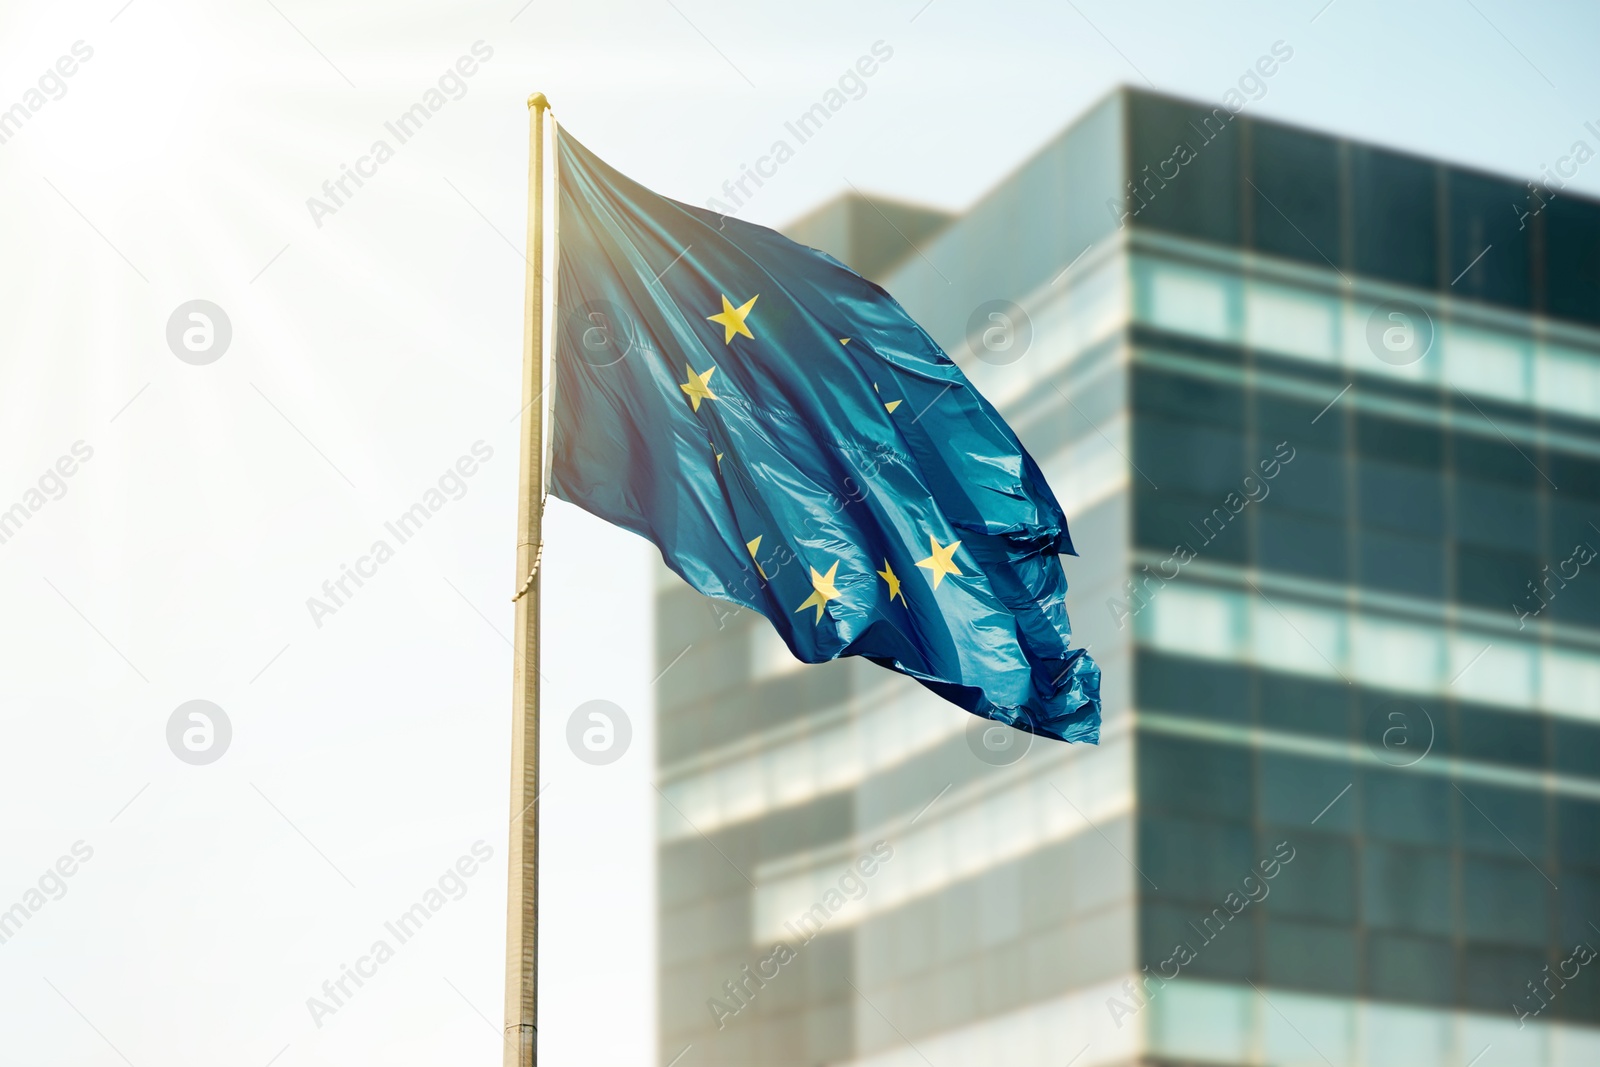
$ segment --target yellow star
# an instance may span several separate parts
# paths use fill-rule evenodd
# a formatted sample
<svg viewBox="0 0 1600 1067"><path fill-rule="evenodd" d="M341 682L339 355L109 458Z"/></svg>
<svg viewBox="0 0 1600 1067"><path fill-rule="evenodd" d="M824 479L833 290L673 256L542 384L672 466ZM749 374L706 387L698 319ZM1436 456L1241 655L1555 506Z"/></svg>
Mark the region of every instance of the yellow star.
<svg viewBox="0 0 1600 1067"><path fill-rule="evenodd" d="M768 577L756 557L763 535L759 535L745 545L752 559L756 564L758 572L764 580Z"/></svg>
<svg viewBox="0 0 1600 1067"><path fill-rule="evenodd" d="M815 568L811 568L811 579L813 586L813 594L794 611L797 613L814 606L816 610L814 624L820 622L826 603L841 596L834 584L839 561L835 560L832 566L826 575L819 574Z"/></svg>
<svg viewBox="0 0 1600 1067"><path fill-rule="evenodd" d="M875 573L885 580L888 585L891 602L898 597L904 606L906 602L901 589L901 583L899 579L894 573L889 561L884 559L884 570Z"/></svg>
<svg viewBox="0 0 1600 1067"><path fill-rule="evenodd" d="M953 554L960 546L961 542L955 541L947 546L941 546L935 538L930 535L931 551L930 557L917 562L917 566L925 568L932 572L934 589L937 589L945 574L961 576L961 572L952 561Z"/></svg>
<svg viewBox="0 0 1600 1067"><path fill-rule="evenodd" d="M901 399L885 403L885 406L887 412L892 414L895 410L902 402ZM875 382L874 387L875 392L880 392L879 388Z"/></svg>
<svg viewBox="0 0 1600 1067"><path fill-rule="evenodd" d="M849 338L839 338L841 345L848 345L851 339Z"/></svg>
<svg viewBox="0 0 1600 1067"><path fill-rule="evenodd" d="M730 344L732 339L736 334L753 339L753 335L747 326L745 320L759 296L754 296L736 309L733 305L725 294L721 296L723 312L707 317L708 320L723 325L725 330L725 344Z"/></svg>
<svg viewBox="0 0 1600 1067"><path fill-rule="evenodd" d="M698 374L692 370L690 366L686 364L687 382L679 385L680 389L686 393L691 400L693 410L697 412L702 400L709 399L721 399L709 390L708 383L717 368L714 366L705 372Z"/></svg>

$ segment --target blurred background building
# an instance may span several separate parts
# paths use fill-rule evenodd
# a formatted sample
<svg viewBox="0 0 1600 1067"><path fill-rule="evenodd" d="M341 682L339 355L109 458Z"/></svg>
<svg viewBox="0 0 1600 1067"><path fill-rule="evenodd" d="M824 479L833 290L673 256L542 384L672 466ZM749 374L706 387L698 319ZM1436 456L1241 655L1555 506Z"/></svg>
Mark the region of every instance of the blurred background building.
<svg viewBox="0 0 1600 1067"><path fill-rule="evenodd" d="M1015 427L1067 507L1080 557L1066 560L1076 632L1104 668L1105 731L1098 748L1037 741L988 725L868 662L801 667L757 616L703 599L665 571L658 595L660 1063L904 1067L1285 1064L1524 1067L1600 1063L1600 965L1583 946L1600 942L1600 565L1600 293L1600 205L1549 190L1141 91L1119 90L1098 105L960 217L852 194L789 228L880 282L951 352Z"/></svg>

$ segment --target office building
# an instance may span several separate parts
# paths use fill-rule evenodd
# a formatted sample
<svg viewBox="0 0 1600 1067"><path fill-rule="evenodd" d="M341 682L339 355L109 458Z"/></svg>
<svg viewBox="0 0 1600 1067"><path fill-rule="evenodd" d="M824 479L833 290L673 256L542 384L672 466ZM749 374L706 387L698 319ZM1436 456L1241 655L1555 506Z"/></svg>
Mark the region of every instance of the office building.
<svg viewBox="0 0 1600 1067"><path fill-rule="evenodd" d="M1600 203L1437 161L1141 91L1117 90L958 217L851 195L796 223L789 232L857 264L896 296L1006 414L1066 505L1080 557L1066 559L1075 632L1104 668L1105 732L1097 748L1035 740L995 729L869 662L797 665L759 617L702 599L665 571L657 599L661 1064L1072 1067L1305 1064L1422 1067L1569 1067L1600 1061L1600 782Z"/></svg>

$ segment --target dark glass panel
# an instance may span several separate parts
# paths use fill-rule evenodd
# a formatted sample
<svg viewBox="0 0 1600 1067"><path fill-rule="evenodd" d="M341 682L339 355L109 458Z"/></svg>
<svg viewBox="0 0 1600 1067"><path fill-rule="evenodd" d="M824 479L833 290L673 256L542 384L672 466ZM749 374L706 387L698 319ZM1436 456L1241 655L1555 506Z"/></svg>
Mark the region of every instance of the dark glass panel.
<svg viewBox="0 0 1600 1067"><path fill-rule="evenodd" d="M1362 457L1438 470L1443 466L1444 442L1442 433L1433 427L1376 416L1361 414L1356 417L1357 446Z"/></svg>
<svg viewBox="0 0 1600 1067"><path fill-rule="evenodd" d="M1449 936L1453 933L1455 912L1451 855L1442 849L1428 849L1368 842L1363 850L1363 917L1366 925L1384 929Z"/></svg>
<svg viewBox="0 0 1600 1067"><path fill-rule="evenodd" d="M1292 826L1318 826L1325 831L1351 830L1354 826L1354 802L1345 791L1354 781L1354 769L1347 763L1289 755L1265 750L1260 755L1261 784L1260 817L1261 822Z"/></svg>
<svg viewBox="0 0 1600 1067"><path fill-rule="evenodd" d="M1357 990L1356 938L1349 927L1268 918L1264 928L1264 978L1267 984L1344 995L1353 995Z"/></svg>
<svg viewBox="0 0 1600 1067"><path fill-rule="evenodd" d="M1381 770L1367 769L1362 771L1362 800L1363 822L1368 835L1378 839L1438 846L1451 841L1451 799L1454 794L1447 779L1413 770Z"/></svg>
<svg viewBox="0 0 1600 1067"><path fill-rule="evenodd" d="M1436 540L1363 528L1359 536L1359 584L1383 591L1433 598L1443 598L1446 588L1445 556L1442 545Z"/></svg>
<svg viewBox="0 0 1600 1067"><path fill-rule="evenodd" d="M1142 734L1138 741L1138 780L1141 799L1147 809L1169 811L1190 815L1208 815L1226 819L1248 820L1251 816L1253 771L1249 751L1235 746L1212 744Z"/></svg>
<svg viewBox="0 0 1600 1067"><path fill-rule="evenodd" d="M1545 234L1547 307L1552 314L1590 322L1600 322L1600 204L1559 195L1547 201L1542 214Z"/></svg>
<svg viewBox="0 0 1600 1067"><path fill-rule="evenodd" d="M1344 580L1348 571L1345 529L1343 522L1329 522L1287 514L1262 511L1257 518L1258 541L1257 562L1262 568L1333 581Z"/></svg>
<svg viewBox="0 0 1600 1067"><path fill-rule="evenodd" d="M1258 678L1260 719L1263 727L1335 738L1351 737L1352 727L1349 687L1340 683L1322 682L1291 675L1262 672Z"/></svg>
<svg viewBox="0 0 1600 1067"><path fill-rule="evenodd" d="M1259 122L1251 126L1251 168L1254 187L1248 193L1252 207L1253 245L1259 251L1321 265L1340 262L1340 216L1338 145L1331 138Z"/></svg>
<svg viewBox="0 0 1600 1067"><path fill-rule="evenodd" d="M1223 107L1211 108L1143 95L1130 97L1130 177L1135 190L1128 195L1127 207L1137 212L1127 222L1235 246L1240 245L1239 198L1242 183L1239 164L1239 131L1231 113Z"/></svg>
<svg viewBox="0 0 1600 1067"><path fill-rule="evenodd" d="M1359 462L1357 470L1361 524L1438 537L1444 530L1444 483L1441 471L1365 458Z"/></svg>
<svg viewBox="0 0 1600 1067"><path fill-rule="evenodd" d="M1250 721L1251 676L1248 669L1240 666L1141 651L1138 658L1137 703L1141 710L1186 714L1203 718L1244 723Z"/></svg>
<svg viewBox="0 0 1600 1067"><path fill-rule="evenodd" d="M1363 274L1427 288L1438 285L1435 165L1368 146L1355 145L1350 148L1355 270Z"/></svg>
<svg viewBox="0 0 1600 1067"><path fill-rule="evenodd" d="M1509 205L1524 205L1528 190L1513 183L1467 172L1453 170L1448 172L1450 257L1446 272L1452 281L1451 290L1459 295L1517 308L1532 308L1532 289L1530 273L1530 228Z"/></svg>

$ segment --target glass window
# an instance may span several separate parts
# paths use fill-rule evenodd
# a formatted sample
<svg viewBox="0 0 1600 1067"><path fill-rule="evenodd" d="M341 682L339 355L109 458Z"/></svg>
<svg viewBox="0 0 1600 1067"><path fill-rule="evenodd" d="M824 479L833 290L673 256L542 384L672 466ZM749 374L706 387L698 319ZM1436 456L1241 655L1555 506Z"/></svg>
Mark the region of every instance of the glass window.
<svg viewBox="0 0 1600 1067"><path fill-rule="evenodd" d="M1140 710L1174 712L1227 721L1250 722L1251 679L1249 670L1241 665L1228 665L1146 651L1138 655L1137 698Z"/></svg>
<svg viewBox="0 0 1600 1067"><path fill-rule="evenodd" d="M1337 665L1344 660L1344 619L1339 612L1284 602L1257 600L1251 603L1252 646L1256 662L1276 668L1324 676L1337 675Z"/></svg>
<svg viewBox="0 0 1600 1067"><path fill-rule="evenodd" d="M1216 273L1164 264L1147 263L1141 272L1143 305L1141 318L1158 328L1220 341L1237 341L1232 306L1239 282Z"/></svg>
<svg viewBox="0 0 1600 1067"><path fill-rule="evenodd" d="M1366 963L1367 993L1373 997L1441 1005L1450 1005L1454 998L1456 962L1450 941L1431 938L1375 932L1368 935Z"/></svg>
<svg viewBox="0 0 1600 1067"><path fill-rule="evenodd" d="M1476 636L1456 636L1451 643L1450 687L1460 698L1517 709L1526 708L1535 702L1535 671L1537 646L1523 642L1502 638L1492 641Z"/></svg>
<svg viewBox="0 0 1600 1067"><path fill-rule="evenodd" d="M1259 691L1259 714L1262 725L1271 728L1335 738L1348 738L1351 733L1350 687L1341 682L1323 682L1272 672L1261 672L1258 677ZM1263 660L1278 666L1283 665L1271 660Z"/></svg>
<svg viewBox="0 0 1600 1067"><path fill-rule="evenodd" d="M1561 494L1579 496L1591 501L1600 501L1600 460L1591 457L1556 451L1551 451L1546 455L1547 470L1551 477L1561 488Z"/></svg>
<svg viewBox="0 0 1600 1067"><path fill-rule="evenodd" d="M1133 372L1133 406L1140 415L1152 414L1165 417L1171 421L1213 423L1234 431L1243 425L1245 415L1244 395L1239 388L1201 378L1136 367Z"/></svg>
<svg viewBox="0 0 1600 1067"><path fill-rule="evenodd" d="M1456 552L1456 589L1458 598L1468 604L1509 612L1518 604L1528 607L1528 583L1539 575L1541 564L1536 556L1462 545Z"/></svg>
<svg viewBox="0 0 1600 1067"><path fill-rule="evenodd" d="M1544 650L1541 674L1541 703L1548 709L1570 715L1582 716L1591 719L1600 719L1600 659L1593 654L1558 648L1549 647Z"/></svg>
<svg viewBox="0 0 1600 1067"><path fill-rule="evenodd" d="M1587 322L1600 322L1600 204L1570 197L1558 196L1547 201L1540 216L1544 223L1547 292L1546 307L1551 314Z"/></svg>
<svg viewBox="0 0 1600 1067"><path fill-rule="evenodd" d="M1563 796L1557 800L1561 863L1565 865L1574 865L1600 870L1600 801ZM1594 915L1595 922L1600 923L1600 909Z"/></svg>
<svg viewBox="0 0 1600 1067"><path fill-rule="evenodd" d="M1334 581L1343 581L1347 573L1347 554L1345 528L1342 520L1332 522L1263 510L1257 516L1257 562L1259 567Z"/></svg>
<svg viewBox="0 0 1600 1067"><path fill-rule="evenodd" d="M1242 603L1237 595L1203 587L1168 586L1162 590L1138 616L1138 633L1160 649L1215 658L1235 658L1242 642Z"/></svg>
<svg viewBox="0 0 1600 1067"><path fill-rule="evenodd" d="M1180 899L1195 902L1203 915L1204 907L1221 903L1228 894L1239 889L1242 878L1251 872L1256 861L1252 833L1249 827L1239 823L1224 823L1144 816L1139 823L1139 867L1160 889L1154 894L1163 900Z"/></svg>
<svg viewBox="0 0 1600 1067"><path fill-rule="evenodd" d="M1512 1005L1521 1004L1526 1011L1538 1008L1538 1002L1530 999L1527 983L1542 975L1546 960L1540 952L1470 945L1464 950L1461 972L1463 1001L1465 1006L1512 1017ZM1509 1063L1536 1063L1541 1061L1508 1057L1503 1061Z"/></svg>
<svg viewBox="0 0 1600 1067"><path fill-rule="evenodd" d="M1544 793L1525 789L1506 788L1478 782L1459 783L1461 841L1464 848L1523 858L1532 864L1545 864L1547 844Z"/></svg>
<svg viewBox="0 0 1600 1067"><path fill-rule="evenodd" d="M1239 489L1243 475L1247 472L1242 434L1207 426L1148 418L1136 423L1136 464L1157 486L1215 497L1215 505L1222 506L1225 495ZM1210 507L1199 512L1206 515Z"/></svg>
<svg viewBox="0 0 1600 1067"><path fill-rule="evenodd" d="M1254 918L1248 910L1236 917L1223 907L1220 916L1206 910L1208 905L1170 905L1147 902L1140 907L1142 963L1149 963L1153 972L1183 944L1195 956L1181 971L1186 978L1219 978L1237 980L1254 975L1256 940ZM1181 981L1163 990L1151 1006L1158 1006L1187 984ZM1220 907L1220 902L1209 907Z"/></svg>
<svg viewBox="0 0 1600 1067"><path fill-rule="evenodd" d="M1221 496L1207 497L1174 490L1170 488L1158 492L1138 483L1135 492L1135 535L1139 544L1168 553L1181 544L1209 559L1236 562L1244 562L1248 557L1247 523L1221 503ZM1152 586L1160 584L1152 578Z"/></svg>
<svg viewBox="0 0 1600 1067"><path fill-rule="evenodd" d="M1561 926L1556 945L1563 955L1579 942L1593 944L1596 936L1591 922L1600 923L1595 917L1600 915L1600 876L1593 873L1564 870L1560 879L1561 889L1557 896Z"/></svg>
<svg viewBox="0 0 1600 1067"><path fill-rule="evenodd" d="M1255 992L1242 985L1227 985L1202 982L1178 982L1166 988L1149 1006L1153 1016L1150 1026L1151 1051L1177 1059L1196 1058L1209 1062L1226 1063L1245 1062L1251 1054L1257 999ZM1246 960L1237 974L1244 975L1251 973L1250 961Z"/></svg>
<svg viewBox="0 0 1600 1067"><path fill-rule="evenodd" d="M1245 339L1250 346L1272 352L1330 362L1337 361L1336 329L1339 305L1333 298L1303 290L1252 281L1245 288Z"/></svg>
<svg viewBox="0 0 1600 1067"><path fill-rule="evenodd" d="M1354 769L1347 763L1288 755L1263 749L1259 757L1261 776L1261 804L1259 817L1262 822L1288 826L1306 827L1315 824L1325 831L1348 831L1354 828L1354 800L1346 791L1355 781Z"/></svg>
<svg viewBox="0 0 1600 1067"><path fill-rule="evenodd" d="M1583 418L1600 418L1600 355L1590 351L1574 349L1546 342L1534 362L1534 398L1539 406Z"/></svg>
<svg viewBox="0 0 1600 1067"><path fill-rule="evenodd" d="M1525 712L1508 712L1486 707L1465 705L1457 710L1456 751L1462 758L1537 768L1545 766L1545 731L1550 719ZM1519 703L1531 703L1531 695Z"/></svg>
<svg viewBox="0 0 1600 1067"><path fill-rule="evenodd" d="M1357 1005L1351 1001L1282 991L1272 994L1270 1008L1265 1008L1261 1016L1262 1062L1276 1065L1281 1064L1308 1065L1330 1063L1352 1064L1357 1028Z"/></svg>
<svg viewBox="0 0 1600 1067"><path fill-rule="evenodd" d="M1549 919L1547 896L1549 884L1531 864L1522 860L1504 861L1470 857L1463 859L1462 894L1464 929L1466 936L1475 941L1541 948L1548 937Z"/></svg>
<svg viewBox="0 0 1600 1067"><path fill-rule="evenodd" d="M1433 427L1365 414L1357 414L1356 421L1358 450L1362 457L1417 466L1436 470L1442 467L1444 453L1442 432Z"/></svg>
<svg viewBox="0 0 1600 1067"><path fill-rule="evenodd" d="M1444 375L1447 383L1469 394L1486 395L1502 401L1526 403L1530 397L1529 367L1531 348L1529 341L1489 331L1451 323L1446 325L1443 339Z"/></svg>
<svg viewBox="0 0 1600 1067"><path fill-rule="evenodd" d="M1421 355L1412 362L1396 364L1379 357L1367 333L1377 319L1381 336L1387 336L1387 331L1396 327L1405 327L1421 338L1428 324L1414 321L1410 315L1392 309L1381 313L1378 300L1357 296L1345 304L1342 331L1343 364L1350 370L1358 373L1378 375L1415 384L1433 383L1438 380L1441 361L1436 332Z"/></svg>
<svg viewBox="0 0 1600 1067"><path fill-rule="evenodd" d="M1263 841L1289 839L1294 849L1293 859L1270 884L1270 895L1265 902L1267 914L1273 917L1288 916L1353 924L1356 917L1354 846L1349 838L1304 831L1282 832L1270 830ZM1323 792L1320 806L1327 804L1351 779L1347 777L1345 782ZM1306 823L1316 814L1314 810L1305 818Z"/></svg>
<svg viewBox="0 0 1600 1067"><path fill-rule="evenodd" d="M1151 810L1163 810L1192 815L1205 815L1227 819L1248 819L1252 811L1252 785L1254 775L1249 751L1235 746L1203 743L1141 734L1138 743L1140 798Z"/></svg>
<svg viewBox="0 0 1600 1067"><path fill-rule="evenodd" d="M1353 620L1353 668L1357 680L1376 687L1407 692L1432 691L1443 681L1445 643L1441 632L1435 627L1421 626L1367 616L1356 616Z"/></svg>
<svg viewBox="0 0 1600 1067"><path fill-rule="evenodd" d="M1280 442L1288 441L1298 450L1303 444L1316 446L1337 453L1343 450L1345 443L1345 420L1329 411L1326 417L1318 419L1326 407L1326 401L1303 401L1258 388L1252 391L1256 429L1256 452L1263 457Z"/></svg>
<svg viewBox="0 0 1600 1067"><path fill-rule="evenodd" d="M1357 990L1356 939L1350 927L1305 922L1269 917L1264 925L1264 980L1268 985L1313 990L1347 996L1354 995Z"/></svg>
<svg viewBox="0 0 1600 1067"><path fill-rule="evenodd" d="M1557 771L1589 778L1600 777L1600 727L1587 723L1575 722L1563 716L1555 716L1550 718L1552 765ZM1600 866L1600 824L1596 824L1595 861Z"/></svg>
<svg viewBox="0 0 1600 1067"><path fill-rule="evenodd" d="M1342 518L1347 511L1345 490L1343 457L1340 453L1317 447L1297 446L1291 460L1281 466L1278 477L1266 483L1267 495L1261 502L1266 510L1286 508L1311 514Z"/></svg>
<svg viewBox="0 0 1600 1067"><path fill-rule="evenodd" d="M1435 164L1368 146L1352 145L1350 149L1355 268L1359 273L1431 289L1440 283L1436 255Z"/></svg>
<svg viewBox="0 0 1600 1067"><path fill-rule="evenodd" d="M1541 548L1538 495L1534 491L1512 488L1467 477L1458 477L1455 484L1453 532L1456 538L1467 543L1536 554Z"/></svg>
<svg viewBox="0 0 1600 1067"><path fill-rule="evenodd" d="M1363 850L1362 878L1363 882L1362 904L1364 924L1375 928L1449 937L1453 933L1455 908L1450 854L1442 849L1425 849L1368 841Z"/></svg>
<svg viewBox="0 0 1600 1067"><path fill-rule="evenodd" d="M1359 536L1359 583L1365 586L1384 591L1433 598L1444 598L1446 585L1444 554L1438 541L1396 533L1386 533L1373 529L1361 529Z"/></svg>
<svg viewBox="0 0 1600 1067"><path fill-rule="evenodd" d="M1412 1008L1370 1001L1363 1012L1365 1052L1364 1067L1457 1067L1449 1057L1453 1050L1453 1021L1452 1016L1428 1009ZM1369 947L1369 984L1372 972L1372 951Z"/></svg>
<svg viewBox="0 0 1600 1067"><path fill-rule="evenodd" d="M1442 753L1448 749L1449 721L1445 707L1430 700L1426 706L1417 700L1378 690L1364 689L1358 691L1360 738L1370 752L1377 756L1388 766L1403 769L1414 767L1427 755L1436 749Z"/></svg>
<svg viewBox="0 0 1600 1067"><path fill-rule="evenodd" d="M1444 530L1444 498L1442 473L1438 468L1431 469L1362 458L1357 466L1360 504L1360 520L1362 524L1438 537Z"/></svg>
<svg viewBox="0 0 1600 1067"><path fill-rule="evenodd" d="M1367 835L1380 840L1438 846L1451 841L1451 798L1453 793L1446 779L1414 770L1387 770L1363 769L1358 787L1362 795L1362 816Z"/></svg>
<svg viewBox="0 0 1600 1067"><path fill-rule="evenodd" d="M1537 449L1530 445L1517 446L1501 437L1489 437L1464 432L1453 435L1453 466L1457 474L1484 482L1500 483L1535 490L1545 484L1535 466L1539 459Z"/></svg>
<svg viewBox="0 0 1600 1067"><path fill-rule="evenodd" d="M1221 107L1211 108L1139 94L1129 97L1129 177L1139 193L1133 205L1143 205L1131 222L1233 246L1240 245L1239 198L1242 185L1239 162L1239 134L1232 113Z"/></svg>
<svg viewBox="0 0 1600 1067"><path fill-rule="evenodd" d="M1517 211L1507 210L1507 205L1523 205L1527 196L1527 188L1505 181L1451 168L1447 173L1448 188L1450 256L1446 271L1453 291L1462 296L1520 308L1532 308L1529 243L1531 231Z"/></svg>
<svg viewBox="0 0 1600 1067"><path fill-rule="evenodd" d="M1340 260L1340 212L1338 146L1332 138L1265 123L1251 123L1250 177L1255 187L1247 193L1251 207L1253 247L1259 251L1324 266Z"/></svg>

